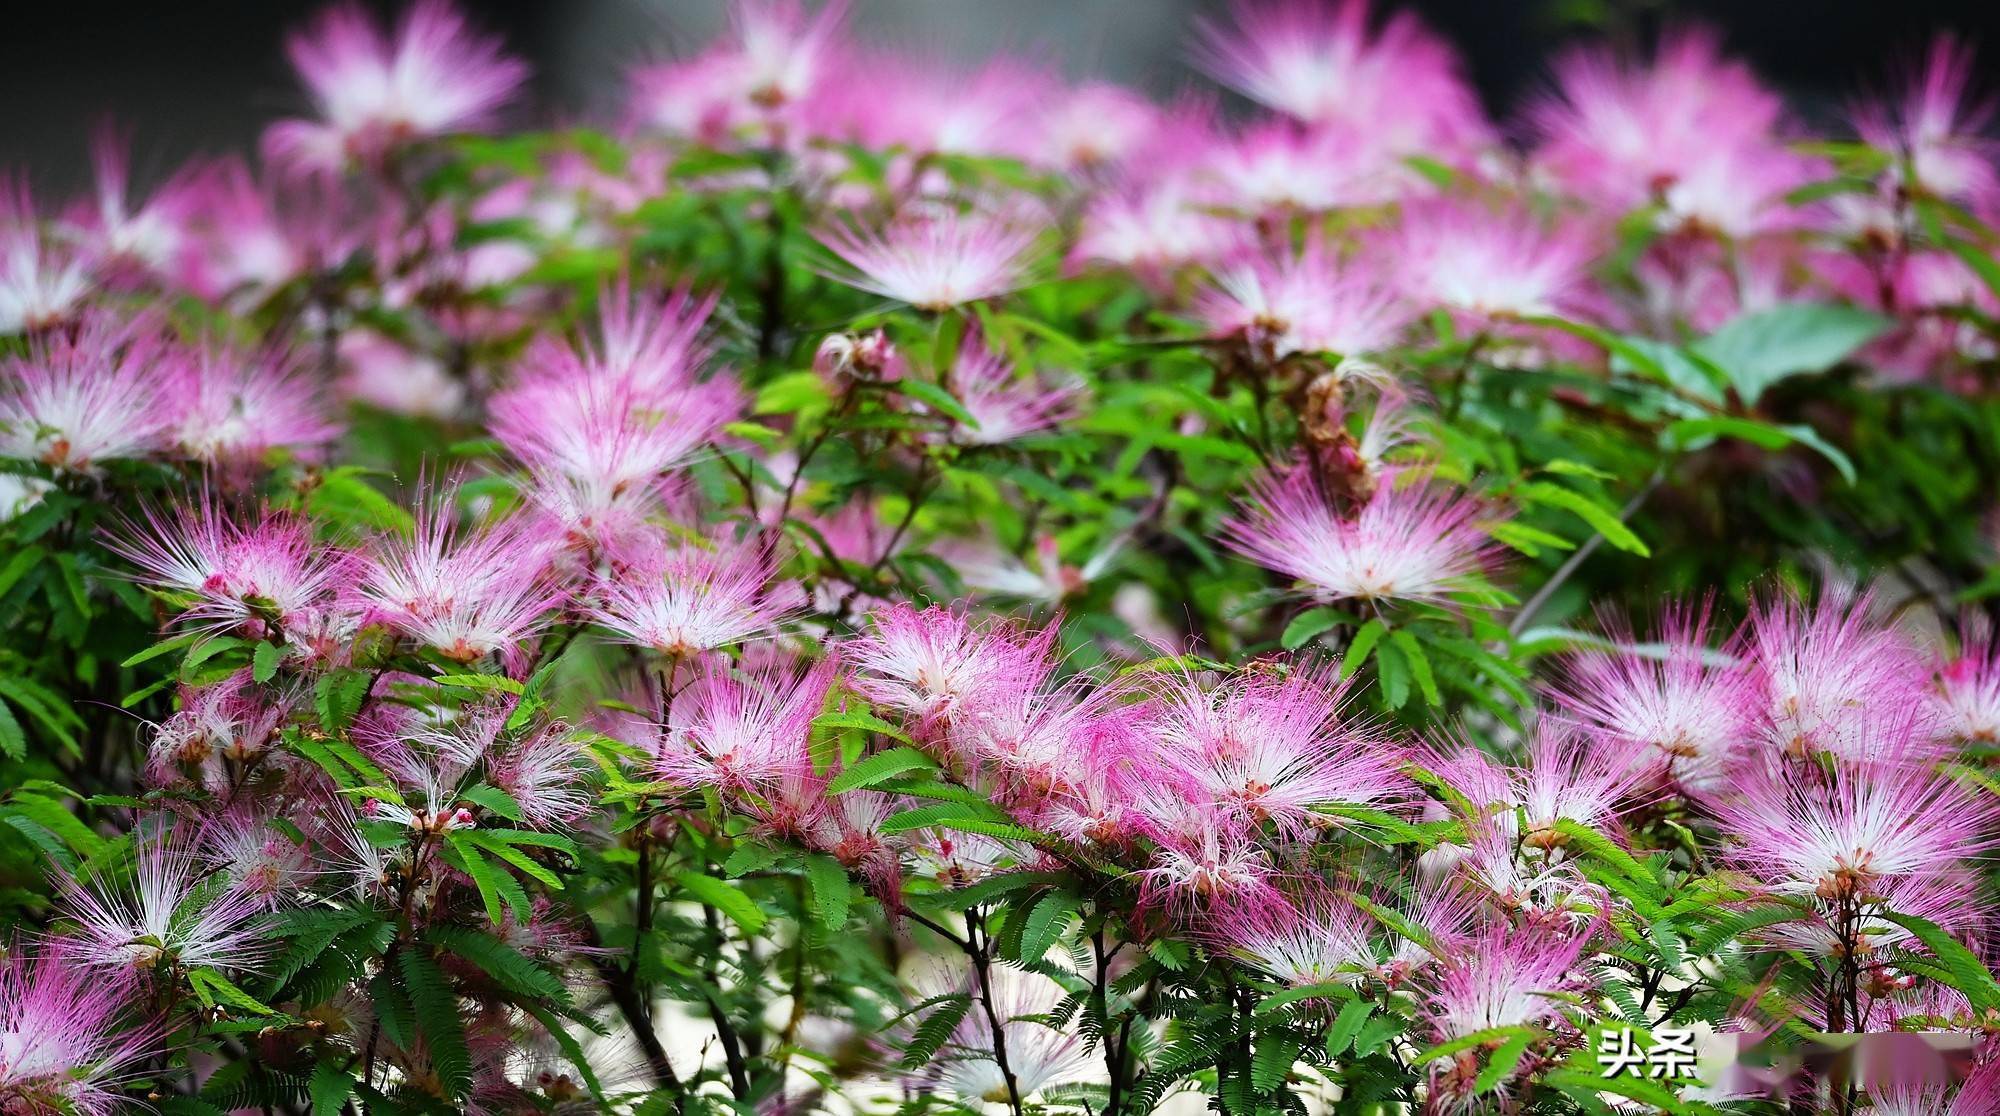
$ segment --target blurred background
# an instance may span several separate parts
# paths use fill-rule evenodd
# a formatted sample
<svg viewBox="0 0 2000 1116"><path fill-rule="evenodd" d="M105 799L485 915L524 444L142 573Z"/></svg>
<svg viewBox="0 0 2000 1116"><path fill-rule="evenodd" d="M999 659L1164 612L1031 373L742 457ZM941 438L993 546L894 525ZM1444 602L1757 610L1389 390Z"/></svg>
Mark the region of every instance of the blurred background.
<svg viewBox="0 0 2000 1116"><path fill-rule="evenodd" d="M54 3L29 0L8 10L9 50L0 70L0 170L28 170L43 197L65 197L88 180L86 136L107 115L133 131L136 177L150 183L195 152L250 148L266 121L304 108L280 51L283 35L321 6L313 0L179 0L170 4L70 0ZM1830 118L1850 94L1882 83L1896 64L1910 64L1934 29L1952 29L1982 45L1983 89L2000 94L2000 0L1550 0L1418 0L1407 4L1458 45L1490 111L1504 121L1546 78L1548 57L1566 42L1588 34L1642 40L1663 24L1693 19L1713 26L1809 119ZM1185 59L1196 21L1226 13L1227 0L852 0L852 25L865 40L910 42L945 56L981 57L1001 48L1024 52L1074 76L1097 74L1166 94L1196 79ZM504 33L511 48L535 65L535 99L521 123L556 122L608 111L618 103L624 70L635 61L693 51L726 21L726 0L461 0L483 26ZM367 6L393 12L397 4L373 0Z"/></svg>

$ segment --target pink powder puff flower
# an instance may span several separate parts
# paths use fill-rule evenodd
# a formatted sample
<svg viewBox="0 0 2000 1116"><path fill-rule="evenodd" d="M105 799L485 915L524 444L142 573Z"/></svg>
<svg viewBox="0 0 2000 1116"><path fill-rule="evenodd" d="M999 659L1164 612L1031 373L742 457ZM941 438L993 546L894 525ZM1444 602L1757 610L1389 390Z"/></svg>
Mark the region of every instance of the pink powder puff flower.
<svg viewBox="0 0 2000 1116"><path fill-rule="evenodd" d="M469 663L496 652L512 664L525 656L525 644L547 624L547 614L563 597L545 575L552 552L547 535L526 519L517 517L468 529L459 527L449 492L418 513L413 537L380 536L364 551L357 597L374 617L405 636L457 662Z"/></svg>
<svg viewBox="0 0 2000 1116"><path fill-rule="evenodd" d="M1995 103L1989 98L1974 98L1970 91L1977 69L1974 50L1947 33L1934 37L1921 70L1910 77L1899 98L1870 101L1857 106L1852 113L1856 130L1865 141L1884 152L1906 161L1916 184L1936 196L1971 206L1976 211L1990 210L2000 197L2000 144L1984 134L1995 115ZM1884 176L1894 183L1901 183L1900 167Z"/></svg>
<svg viewBox="0 0 2000 1116"><path fill-rule="evenodd" d="M510 742L485 758L487 780L516 800L525 824L544 828L571 824L589 812L596 802L589 783L596 769L591 765L576 734L565 724L558 722L542 725L526 737Z"/></svg>
<svg viewBox="0 0 2000 1116"><path fill-rule="evenodd" d="M308 847L296 840L270 818L240 805L218 816L203 819L196 838L210 864L218 867L231 885L259 899L267 910L274 909L293 895L318 872Z"/></svg>
<svg viewBox="0 0 2000 1116"><path fill-rule="evenodd" d="M195 602L178 618L200 630L220 631L241 628L260 634L286 630L328 601L350 573L347 554L314 541L310 524L289 513L261 508L254 517L240 520L227 515L206 493L197 501L184 504L174 513L148 510L144 526L134 525L107 538L107 546L141 569L143 583L192 596Z"/></svg>
<svg viewBox="0 0 2000 1116"><path fill-rule="evenodd" d="M1639 62L1602 47L1583 48L1565 55L1556 65L1558 88L1535 105L1530 117L1543 141L1534 156L1536 164L1566 190L1589 201L1621 211L1649 205L1690 173L1739 151L1775 150L1774 137L1783 105L1742 63L1722 58L1715 35L1699 30L1682 30L1665 37L1650 62Z"/></svg>
<svg viewBox="0 0 2000 1116"><path fill-rule="evenodd" d="M186 250L187 226L194 212L199 167L184 168L156 190L148 201L135 207L130 197L129 170L124 140L114 128L100 129L91 144L95 178L95 193L89 206L82 208L74 220L79 241L101 272L113 274L134 269L147 276L170 273Z"/></svg>
<svg viewBox="0 0 2000 1116"><path fill-rule="evenodd" d="M456 417L465 405L466 385L452 377L441 362L371 330L360 328L343 331L336 345L343 369L338 388L346 398L390 413L445 421Z"/></svg>
<svg viewBox="0 0 2000 1116"><path fill-rule="evenodd" d="M713 345L703 334L720 296L717 290L698 295L690 286L680 286L660 297L637 291L622 279L601 291L598 300L599 332L595 341L580 337L566 355L554 341L547 341L530 364L529 382L592 379L631 383L643 395L680 392L698 381L701 367L713 356Z"/></svg>
<svg viewBox="0 0 2000 1116"><path fill-rule="evenodd" d="M1657 225L1668 231L1690 230L1739 240L1809 227L1819 215L1817 207L1792 204L1791 192L1828 177L1830 168L1823 162L1771 144L1763 148L1719 149L1689 167L1661 191Z"/></svg>
<svg viewBox="0 0 2000 1116"><path fill-rule="evenodd" d="M1718 824L1733 843L1727 857L1776 893L1833 899L1867 900L1898 880L1938 874L1994 847L1996 812L1991 800L1921 765L1879 766L1865 774L1842 772L1828 786L1818 779L1802 778L1774 762L1753 767L1740 783L1742 793L1714 806Z"/></svg>
<svg viewBox="0 0 2000 1116"><path fill-rule="evenodd" d="M207 687L180 687L180 708L156 726L148 747L147 774L150 782L163 786L185 781L213 792L223 790L235 772L268 752L277 741L277 733L289 712L285 702L266 701L245 672Z"/></svg>
<svg viewBox="0 0 2000 1116"><path fill-rule="evenodd" d="M745 128L746 107L740 100L738 61L727 54L710 51L689 59L642 65L629 73L627 111L635 130L725 147L744 138L737 134Z"/></svg>
<svg viewBox="0 0 2000 1116"><path fill-rule="evenodd" d="M311 25L287 38L286 52L312 98L320 119L284 121L270 127L263 140L268 158L297 170L332 171L352 160L371 164L409 143L482 126L525 80L529 72L521 62L503 53L498 40L475 32L448 0L416 0L389 37L359 4L345 4L326 10Z"/></svg>
<svg viewBox="0 0 2000 1116"><path fill-rule="evenodd" d="M654 770L662 779L688 787L710 787L737 794L757 792L811 765L808 746L813 720L822 711L839 664L829 657L807 667L779 663L748 673L719 658L705 659L690 683L676 696L657 744Z"/></svg>
<svg viewBox="0 0 2000 1116"><path fill-rule="evenodd" d="M844 2L827 3L814 14L796 0L763 0L731 6L731 33L691 59L644 67L632 74L632 113L642 126L715 145L743 141L787 148L805 137L798 132L810 122L811 101L822 94L842 59L841 27L847 11Z"/></svg>
<svg viewBox="0 0 2000 1116"><path fill-rule="evenodd" d="M1223 258L1241 239L1232 222L1208 209L1185 176L1170 176L1165 179L1127 185L1105 191L1088 201L1068 263L1073 269L1096 264L1131 270L1150 286L1168 287L1174 273L1185 267Z"/></svg>
<svg viewBox="0 0 2000 1116"><path fill-rule="evenodd" d="M268 937L258 917L266 908L265 900L251 889L213 879L216 871L204 865L190 848L169 838L145 842L135 855L131 880L118 883L101 875L82 883L65 877L57 881L63 913L77 924L70 938L77 959L88 965L124 971L173 967L239 970L252 966L267 947Z"/></svg>
<svg viewBox="0 0 2000 1116"><path fill-rule="evenodd" d="M1506 765L1467 743L1448 749L1431 751L1427 764L1442 780L1474 805L1492 826L1507 833L1536 854L1561 848L1568 839L1555 828L1563 820L1598 829L1615 822L1619 807L1642 786L1652 772L1650 754L1636 742L1591 736L1566 723L1545 719L1535 725L1520 765Z"/></svg>
<svg viewBox="0 0 2000 1116"><path fill-rule="evenodd" d="M1787 595L1777 595L1752 610L1748 639L1764 718L1763 735L1771 747L1793 757L1824 751L1848 762L1900 761L1906 748L1924 749L1927 733L1893 733L1912 712L1929 710L1929 673L1919 651L1899 634L1872 617L1873 595L1831 589L1812 607Z"/></svg>
<svg viewBox="0 0 2000 1116"><path fill-rule="evenodd" d="M1902 317L1894 329L1863 351L1864 361L1890 382L1932 379L1948 382L1966 375L1967 368L2000 356L2000 345L1977 325L1976 318L2000 313L2000 299L1955 253L1919 249L1903 252L1899 266L1891 266L1886 277L1858 275L1846 286L1865 304L1873 303Z"/></svg>
<svg viewBox="0 0 2000 1116"><path fill-rule="evenodd" d="M1967 621L1959 655L1940 664L1938 671L1938 691L1934 700L1937 707L1940 733L1947 739L1984 745L2000 744L2000 643L1983 620L1975 619Z"/></svg>
<svg viewBox="0 0 2000 1116"><path fill-rule="evenodd" d="M1046 71L1019 59L996 56L969 73L963 64L944 60L879 55L852 60L853 73L868 73L870 81L844 81L821 108L834 119L817 130L878 148L901 148L911 167L921 166L926 157L940 155L1025 158L1034 155L1040 135L1036 125L1053 91L1054 81Z"/></svg>
<svg viewBox="0 0 2000 1116"><path fill-rule="evenodd" d="M1139 835L1136 805L1145 787L1173 777L1151 756L1151 746L1132 717L1108 715L1095 720L1090 730L1072 741L1068 776L1056 782L1047 798L1037 804L1033 812L1033 826L1081 845L1123 849Z"/></svg>
<svg viewBox="0 0 2000 1116"><path fill-rule="evenodd" d="M77 329L36 339L25 356L12 357L0 365L0 457L37 461L70 473L91 473L104 461L147 457L163 449L172 414L172 375L165 342L149 320L122 321L105 312L92 312Z"/></svg>
<svg viewBox="0 0 2000 1116"><path fill-rule="evenodd" d="M637 561L634 567L596 585L598 601L587 607L586 615L618 641L649 649L665 657L683 659L772 634L797 602L799 593L794 583L777 581L778 557L770 540L753 536L738 542L720 542L712 546L689 543Z"/></svg>
<svg viewBox="0 0 2000 1116"><path fill-rule="evenodd" d="M994 796L1016 809L1033 808L1055 789L1083 777L1082 746L1107 728L1106 721L1127 721L1129 712L1118 708L1115 692L1102 688L1088 688L1074 680L1052 687L1037 671L1024 671L998 679L944 729L943 745L965 771L991 772Z"/></svg>
<svg viewBox="0 0 2000 1116"><path fill-rule="evenodd" d="M1395 157L1381 150L1373 133L1352 134L1329 128L1307 129L1283 120L1271 120L1250 126L1237 138L1221 141L1212 162L1217 198L1223 207L1257 219L1280 220L1297 213L1318 214L1346 207L1389 200L1393 193L1389 188L1402 169Z"/></svg>
<svg viewBox="0 0 2000 1116"><path fill-rule="evenodd" d="M719 380L674 391L648 390L623 380L589 379L562 384L536 383L508 391L492 400L490 426L495 437L534 471L549 473L571 480L593 510L609 512L622 497L693 461L727 422L738 416L743 401L733 384Z"/></svg>
<svg viewBox="0 0 2000 1116"><path fill-rule="evenodd" d="M1195 311L1215 337L1241 337L1257 352L1274 361L1296 353L1329 352L1347 356L1376 352L1392 345L1412 317L1394 293L1358 264L1341 261L1322 237L1308 237L1302 249L1274 254L1261 252L1219 270L1214 285L1197 296Z"/></svg>
<svg viewBox="0 0 2000 1116"><path fill-rule="evenodd" d="M839 281L933 313L1006 294L1026 282L1026 257L1040 232L1036 228L995 217L946 211L940 214L900 218L876 232L849 226L832 226L820 232L820 240L859 274L829 276Z"/></svg>
<svg viewBox="0 0 2000 1116"><path fill-rule="evenodd" d="M1407 896L1392 900L1386 896L1376 897L1376 904L1397 910L1405 924L1421 933L1421 939L1397 931L1377 949L1378 976L1395 987L1445 957L1470 947L1477 927L1484 921L1483 903L1476 894L1454 881L1442 884L1419 882Z"/></svg>
<svg viewBox="0 0 2000 1116"><path fill-rule="evenodd" d="M1153 845L1148 866L1138 872L1142 905L1163 906L1177 915L1185 915L1200 907L1216 904L1268 901L1278 874L1269 854L1247 827L1240 812L1202 796L1188 797L1186 788L1169 784L1145 789L1135 805L1135 823Z"/></svg>
<svg viewBox="0 0 2000 1116"><path fill-rule="evenodd" d="M1594 737L1552 720L1540 721L1525 750L1524 765L1510 773L1517 788L1518 817L1525 824L1524 843L1531 847L1561 848L1569 839L1555 828L1564 821L1603 831L1615 824L1620 808L1634 796L1651 773L1651 753L1635 742Z"/></svg>
<svg viewBox="0 0 2000 1116"><path fill-rule="evenodd" d="M1356 984L1377 967L1374 944L1375 920L1346 898L1324 886L1311 886L1295 898L1272 892L1214 909L1210 937L1230 955L1293 988L1333 984Z"/></svg>
<svg viewBox="0 0 2000 1116"><path fill-rule="evenodd" d="M1142 148L1159 122L1160 110L1139 93L1107 82L1091 81L1060 94L1043 117L1040 129L1040 159L1049 166L1087 174L1118 166Z"/></svg>
<svg viewBox="0 0 2000 1116"><path fill-rule="evenodd" d="M451 721L427 723L413 710L401 709L382 712L371 724L356 723L354 741L392 777L394 793L372 795L364 800L361 813L367 818L403 826L418 833L435 835L478 826L479 816L460 793L474 772L493 762L506 715L504 709L492 705L468 708ZM415 681L407 676L401 680L385 678L378 684L378 693L389 693L394 686Z"/></svg>
<svg viewBox="0 0 2000 1116"><path fill-rule="evenodd" d="M583 538L609 542L632 529L658 502L660 475L689 463L741 409L744 400L733 379L722 375L703 381L698 374L712 347L700 335L716 296L696 297L685 287L658 301L635 296L623 282L605 291L600 300L601 331L598 341L580 340L573 348L545 338L527 353L522 381L491 399L489 425L495 437L528 465L536 480L531 491L567 530Z"/></svg>
<svg viewBox="0 0 2000 1116"><path fill-rule="evenodd" d="M44 237L27 183L0 176L0 336L41 331L70 317L93 286L87 265L71 250Z"/></svg>
<svg viewBox="0 0 2000 1116"><path fill-rule="evenodd" d="M1333 824L1316 813L1313 807L1334 804L1392 809L1409 796L1409 785L1398 769L1399 755L1383 739L1347 721L1347 688L1329 672L1298 668L1280 679L1257 673L1240 674L1211 689L1192 678L1175 678L1164 683L1146 728L1160 743L1162 761L1174 768L1181 793L1226 813L1240 826L1255 828L1271 822L1280 833L1299 839L1320 824Z"/></svg>
<svg viewBox="0 0 2000 1116"><path fill-rule="evenodd" d="M2000 1061L1987 1061L1970 1071L1953 1091L1951 1076L1940 1067L1936 1073L1926 1073L1921 1062L1910 1064L1866 1068L1870 1116L1993 1116L2000 1111ZM1865 1027L1870 1032L1901 1030L1892 1019L1884 1026L1871 1019ZM1862 1023L1855 1023L1855 1029L1862 1029Z"/></svg>
<svg viewBox="0 0 2000 1116"><path fill-rule="evenodd" d="M1320 494L1309 469L1295 468L1254 482L1246 509L1223 527L1224 542L1247 559L1304 583L1303 592L1317 600L1443 600L1474 585L1496 549L1477 523L1488 514L1478 499L1431 481L1400 486L1387 477L1351 517L1335 513Z"/></svg>
<svg viewBox="0 0 2000 1116"><path fill-rule="evenodd" d="M174 281L203 298L216 302L237 294L256 299L304 271L313 253L301 230L282 219L275 196L260 184L240 156L210 162L189 184L188 244L174 269Z"/></svg>
<svg viewBox="0 0 2000 1116"><path fill-rule="evenodd" d="M1382 247L1395 262L1394 275L1403 293L1418 309L1443 308L1476 322L1559 314L1583 291L1598 249L1596 240L1579 221L1548 224L1528 210L1513 205L1496 211L1476 203L1443 199L1409 207Z"/></svg>
<svg viewBox="0 0 2000 1116"><path fill-rule="evenodd" d="M1464 949L1451 951L1426 977L1417 1008L1437 1040L1447 1041L1501 1027L1560 1025L1566 995L1590 986L1589 970L1581 962L1590 934L1560 936L1541 929L1515 927L1498 921L1480 930Z"/></svg>
<svg viewBox="0 0 2000 1116"><path fill-rule="evenodd" d="M334 437L339 429L327 420L316 385L296 359L275 351L247 352L225 344L211 344L192 354L179 378L179 410L170 436L177 451L192 460L240 472L261 467L274 450L309 453Z"/></svg>
<svg viewBox="0 0 2000 1116"><path fill-rule="evenodd" d="M899 846L881 827L898 809L895 798L872 790L856 790L828 798L824 793L824 784L796 778L786 780L794 787L815 787L817 807L810 817L808 830L803 837L806 847L829 854L845 868L861 876L876 897L892 907L901 902L902 858Z"/></svg>
<svg viewBox="0 0 2000 1116"><path fill-rule="evenodd" d="M24 1113L68 1113L77 1116L109 1116L139 1103L125 1091L146 1074L146 1063L166 1049L162 1025L129 1010L137 989L130 974L92 971L66 942L45 942L35 952L13 948L0 963L0 1073L0 1110Z"/></svg>
<svg viewBox="0 0 2000 1116"><path fill-rule="evenodd" d="M1719 652L1709 650L1710 605L1705 602L1698 608L1670 608L1662 620L1659 640L1641 647L1613 628L1614 647L1580 654L1569 665L1569 678L1554 693L1564 712L1592 733L1649 748L1656 753L1651 766L1667 784L1701 797L1726 789L1730 775L1755 727L1756 699L1749 670L1730 661L1730 649Z"/></svg>
<svg viewBox="0 0 2000 1116"><path fill-rule="evenodd" d="M1379 135L1394 154L1450 155L1484 145L1490 133L1474 93L1462 76L1456 54L1409 13L1397 13L1373 28L1368 0L1247 0L1234 6L1234 31L1204 23L1197 59L1218 80L1260 103L1309 123L1343 125L1357 132Z"/></svg>
<svg viewBox="0 0 2000 1116"><path fill-rule="evenodd" d="M844 645L843 654L854 669L852 688L878 706L913 716L927 723L964 714L994 694L1038 685L1054 671L1050 653L1055 629L1027 635L997 623L974 624L963 610L933 606L920 610L904 603L895 603L871 613L868 634Z"/></svg>
<svg viewBox="0 0 2000 1116"><path fill-rule="evenodd" d="M975 331L962 339L950 376L949 389L974 422L954 421L952 440L971 445L1000 445L1053 426L1072 416L1082 385L1074 381L1049 386L1035 379L1022 379L1006 356L989 348Z"/></svg>

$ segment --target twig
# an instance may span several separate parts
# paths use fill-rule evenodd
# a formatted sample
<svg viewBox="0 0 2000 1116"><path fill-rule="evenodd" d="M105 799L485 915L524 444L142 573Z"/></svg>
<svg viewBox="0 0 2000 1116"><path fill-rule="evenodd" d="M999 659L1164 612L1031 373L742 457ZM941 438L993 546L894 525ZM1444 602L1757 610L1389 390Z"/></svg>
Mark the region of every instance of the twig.
<svg viewBox="0 0 2000 1116"><path fill-rule="evenodd" d="M1564 562L1544 585L1518 610L1509 626L1509 637L1518 637L1546 603L1604 541L1604 535L1600 531L1585 542ZM1646 483L1621 509L1618 518L1621 523L1629 519L1660 485L1663 480L1663 472L1656 470Z"/></svg>

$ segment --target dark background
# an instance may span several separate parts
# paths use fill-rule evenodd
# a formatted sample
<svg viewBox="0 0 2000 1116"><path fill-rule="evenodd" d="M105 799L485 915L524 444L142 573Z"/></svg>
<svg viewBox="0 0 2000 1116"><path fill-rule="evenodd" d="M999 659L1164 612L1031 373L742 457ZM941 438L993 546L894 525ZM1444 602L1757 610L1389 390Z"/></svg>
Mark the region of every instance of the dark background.
<svg viewBox="0 0 2000 1116"><path fill-rule="evenodd" d="M87 182L86 140L91 126L109 116L132 131L139 180L154 180L193 152L251 148L264 122L305 108L280 51L283 35L321 6L300 0L180 0L174 3L28 2L12 5L5 18L8 42L0 68L0 172L27 170L43 197L62 197ZM1981 88L2000 94L2000 3L1935 0L1706 0L1668 4L1647 0L1419 0L1408 5L1458 45L1491 111L1504 120L1545 80L1550 52L1582 34L1644 39L1665 23L1698 19L1715 27L1811 120L1831 126L1846 97L1883 84L1896 67L1914 64L1932 31L1949 27L1982 45ZM904 41L944 55L977 57L1005 47L1046 59L1073 76L1095 73L1167 93L1192 80L1185 59L1195 17L1224 13L1226 0L852 0L852 25L868 41ZM615 106L625 66L645 58L691 51L725 20L725 0L474 0L464 5L535 67L534 98L519 114L528 122L559 121Z"/></svg>

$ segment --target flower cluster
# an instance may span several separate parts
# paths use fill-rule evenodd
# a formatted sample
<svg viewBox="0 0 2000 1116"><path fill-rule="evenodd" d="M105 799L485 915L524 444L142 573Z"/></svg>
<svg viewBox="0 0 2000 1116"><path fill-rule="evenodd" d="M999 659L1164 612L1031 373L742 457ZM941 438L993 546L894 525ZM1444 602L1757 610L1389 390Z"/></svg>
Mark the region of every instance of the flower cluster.
<svg viewBox="0 0 2000 1116"><path fill-rule="evenodd" d="M128 172L129 139L100 134L89 195L55 207L10 177L0 197L0 1112L984 1112L1141 1116L1197 1094L1225 1114L1359 1106L1440 1113L1992 1111L2000 1069L1991 854L2000 840L2000 516L1990 479L2000 467L2000 157L1967 49L1940 38L1904 89L1855 103L1841 134L1809 138L1782 98L1701 28L1669 30L1652 50L1574 49L1513 127L1489 119L1444 39L1365 0L1250 0L1198 30L1193 57L1218 88L1165 101L1007 56L970 66L862 43L838 3L742 0L719 41L631 72L623 112L597 126L514 132L528 68L444 0L420 0L387 26L357 4L331 8L285 42L310 114L271 125L258 155L199 160L147 188ZM1605 1031L1658 1039L1695 1029L1759 1065L1804 1064L1813 1032L1948 1031L1964 1037L1964 1073L1757 1074L1731 1063L1682 1079L1607 1077L1594 1055Z"/></svg>

